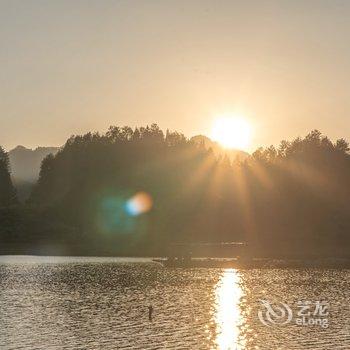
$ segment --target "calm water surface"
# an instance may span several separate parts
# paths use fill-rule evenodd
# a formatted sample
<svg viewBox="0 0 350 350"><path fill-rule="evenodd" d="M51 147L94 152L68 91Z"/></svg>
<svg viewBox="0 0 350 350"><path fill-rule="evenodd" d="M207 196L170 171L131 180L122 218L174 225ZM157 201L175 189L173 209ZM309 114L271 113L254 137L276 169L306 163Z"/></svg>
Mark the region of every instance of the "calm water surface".
<svg viewBox="0 0 350 350"><path fill-rule="evenodd" d="M166 269L146 259L82 258L14 257L0 257L0 350L15 349L45 350L58 349L205 349L350 349L350 270L255 270L245 271L210 269ZM259 320L258 311L265 310L259 300L266 300L275 306L282 302L290 306L294 316L299 310L297 301L325 301L329 304L328 329L319 325L307 326L297 325L293 320L284 325L278 324L265 325ZM148 304L154 307L153 322L148 321Z"/></svg>

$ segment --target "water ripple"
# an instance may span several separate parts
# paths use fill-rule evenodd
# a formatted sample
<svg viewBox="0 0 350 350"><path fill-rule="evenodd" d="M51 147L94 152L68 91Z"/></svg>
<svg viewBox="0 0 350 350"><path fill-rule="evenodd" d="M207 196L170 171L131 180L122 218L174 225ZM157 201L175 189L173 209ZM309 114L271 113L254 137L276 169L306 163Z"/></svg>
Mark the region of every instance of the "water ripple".
<svg viewBox="0 0 350 350"><path fill-rule="evenodd" d="M4 350L18 350L115 349L267 349L350 349L349 307L350 270L260 270L242 271L211 269L165 269L144 259L78 258L56 258L2 257L0 261L0 348ZM257 313L260 299L267 299L273 302L283 302L294 306L297 300L326 300L330 303L329 328L324 328L289 324L283 327L266 327L258 320ZM153 322L148 321L148 304L154 307Z"/></svg>

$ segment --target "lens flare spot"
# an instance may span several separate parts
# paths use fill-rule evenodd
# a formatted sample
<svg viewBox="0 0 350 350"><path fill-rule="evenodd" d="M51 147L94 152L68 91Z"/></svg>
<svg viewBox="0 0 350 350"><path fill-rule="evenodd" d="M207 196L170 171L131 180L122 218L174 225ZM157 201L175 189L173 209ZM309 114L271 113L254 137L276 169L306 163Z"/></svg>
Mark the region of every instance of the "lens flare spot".
<svg viewBox="0 0 350 350"><path fill-rule="evenodd" d="M136 216L147 212L151 209L153 205L153 201L151 196L148 193L144 192L138 192L131 198L126 202L126 212L130 215L132 216Z"/></svg>

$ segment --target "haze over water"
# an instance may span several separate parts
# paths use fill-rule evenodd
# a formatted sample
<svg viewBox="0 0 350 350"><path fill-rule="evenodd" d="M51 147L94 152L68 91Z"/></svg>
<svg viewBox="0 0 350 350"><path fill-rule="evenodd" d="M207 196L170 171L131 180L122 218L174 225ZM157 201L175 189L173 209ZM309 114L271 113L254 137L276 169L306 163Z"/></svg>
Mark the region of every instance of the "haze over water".
<svg viewBox="0 0 350 350"><path fill-rule="evenodd" d="M166 269L146 259L23 257L0 257L0 343L3 350L26 349L30 350L87 349L267 349L350 349L350 337L348 319L350 310L347 298L350 285L350 270L249 270L245 271L213 269ZM261 323L257 315L260 305L260 298L275 303L284 302L292 307L299 300L326 300L330 305L329 327L288 325L267 327ZM153 322L149 322L147 307L151 303L154 308Z"/></svg>

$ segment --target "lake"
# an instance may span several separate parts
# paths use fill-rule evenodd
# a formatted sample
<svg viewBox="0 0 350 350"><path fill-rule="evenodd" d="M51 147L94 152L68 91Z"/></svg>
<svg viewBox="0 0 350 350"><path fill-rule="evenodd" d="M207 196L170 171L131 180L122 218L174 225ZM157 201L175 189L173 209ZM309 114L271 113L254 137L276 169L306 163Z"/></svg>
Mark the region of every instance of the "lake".
<svg viewBox="0 0 350 350"><path fill-rule="evenodd" d="M350 349L350 270L302 269L241 270L199 269L166 269L148 259L130 258L23 257L0 257L0 346L1 350L20 349L40 350L63 349L192 349L336 349ZM153 305L152 321L148 320L148 305Z"/></svg>

